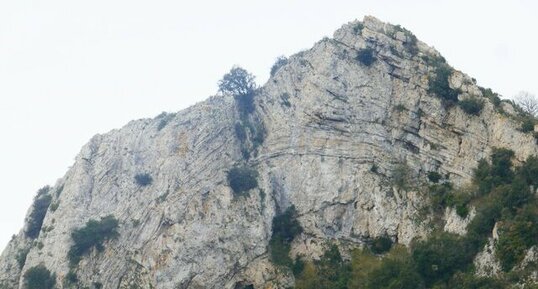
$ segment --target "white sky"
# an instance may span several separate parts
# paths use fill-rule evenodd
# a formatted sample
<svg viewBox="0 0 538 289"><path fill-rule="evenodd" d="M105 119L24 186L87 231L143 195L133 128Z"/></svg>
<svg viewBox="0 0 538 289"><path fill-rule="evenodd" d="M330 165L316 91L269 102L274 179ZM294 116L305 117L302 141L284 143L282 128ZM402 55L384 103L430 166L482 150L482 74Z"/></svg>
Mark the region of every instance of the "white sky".
<svg viewBox="0 0 538 289"><path fill-rule="evenodd" d="M12 235L19 231L36 190L46 184L52 184L65 173L82 146L96 133L103 133L126 124L129 120L154 116L163 111L177 111L206 98L217 90L216 82L235 64L241 65L256 75L259 82L265 82L272 64L278 55L289 55L310 47L324 36L329 36L344 23L370 14L390 23L400 24L415 33L419 39L437 48L454 67L476 78L480 85L492 88L505 96L511 96L523 89L537 94L538 44L536 30L538 26L538 0L481 1L389 0L352 1L286 0L256 1L250 0L205 1L75 0L0 0L0 193L0 251Z"/></svg>

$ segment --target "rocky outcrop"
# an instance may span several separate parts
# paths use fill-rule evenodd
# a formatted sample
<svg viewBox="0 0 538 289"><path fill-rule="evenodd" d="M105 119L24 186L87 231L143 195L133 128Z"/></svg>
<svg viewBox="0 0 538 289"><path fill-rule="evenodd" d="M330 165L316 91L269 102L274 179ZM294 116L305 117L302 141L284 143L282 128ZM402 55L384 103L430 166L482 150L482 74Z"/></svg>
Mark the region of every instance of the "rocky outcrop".
<svg viewBox="0 0 538 289"><path fill-rule="evenodd" d="M479 116L469 115L457 106L447 108L439 98L428 92L428 80L434 70L428 59L439 57L438 53L405 30L367 16L362 23L357 21L345 25L330 38L321 40L311 49L292 56L257 93L252 120L266 132L263 143L255 148L251 158L245 159L235 128L240 117L233 96L218 95L181 112L131 122L122 128L93 138L83 148L70 170L51 190L52 202L57 209L47 211L39 238L31 241L22 230L10 243L0 258L0 279L6 288L22 288L22 274L32 266L43 264L52 272L56 273L59 287L68 289L65 280L70 268L67 253L72 245L71 232L91 220L113 214L120 222L119 237L106 243L102 252L94 250L73 269L81 286L109 288L236 288L253 284L258 288L284 288L293 284L293 279L273 266L268 258L267 249L273 216L291 205L296 206L304 232L294 243L292 253L317 256L325 239L359 246L373 237L387 235L399 243L409 244L413 238L428 234L430 217L421 215L421 208L428 205L428 199L421 190L427 172L435 171L459 185L469 182L478 160L487 157L493 147L507 147L515 150L518 161L538 152L534 136L517 131L519 124L496 108L467 75L455 70L450 79L451 87L460 91L459 98L478 97L486 103ZM235 196L228 184L226 172L236 164L245 164L258 170L258 187L244 196ZM447 230L463 234L466 221L448 211ZM358 53L365 48L371 49L376 60L369 67L357 60ZM398 169L406 169L406 187L394 184L394 172ZM144 187L133 179L137 174L149 174L153 181ZM25 261L19 266L15 256L25 249L29 250Z"/></svg>

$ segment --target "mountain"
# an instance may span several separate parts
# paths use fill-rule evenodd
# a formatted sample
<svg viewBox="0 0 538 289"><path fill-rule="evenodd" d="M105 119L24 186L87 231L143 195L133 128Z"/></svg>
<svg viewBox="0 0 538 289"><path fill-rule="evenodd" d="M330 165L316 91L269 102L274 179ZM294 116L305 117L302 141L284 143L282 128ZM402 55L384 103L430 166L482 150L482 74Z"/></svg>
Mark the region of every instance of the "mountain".
<svg viewBox="0 0 538 289"><path fill-rule="evenodd" d="M132 121L122 128L93 138L80 151L73 166L54 186L41 189L27 215L24 228L9 243L0 258L0 288L262 288L315 288L304 285L310 271L320 276L334 268L321 261L329 258L355 273L357 252L371 251L377 263L391 246L395 251L413 248L412 259L417 269L416 288L429 287L460 276L436 263L422 269L419 251L437 242L443 245L426 252L441 254L446 246L454 253L472 251L460 265L474 266L474 274L517 284L531 283L537 279L537 259L535 211L526 208L535 202L537 173L533 158L538 152L537 140L531 129L522 129L522 124L536 121L508 101L502 101L490 90L479 87L471 77L450 67L438 52L404 29L367 16L363 21L352 21L305 51L279 61L266 85L236 96L225 92L177 113ZM503 236L515 236L523 240L505 251ZM502 224L517 226L528 210L530 218L519 232ZM506 267L506 256L512 257L512 267ZM512 190L519 179L520 191ZM426 261L437 258L430 254Z"/></svg>

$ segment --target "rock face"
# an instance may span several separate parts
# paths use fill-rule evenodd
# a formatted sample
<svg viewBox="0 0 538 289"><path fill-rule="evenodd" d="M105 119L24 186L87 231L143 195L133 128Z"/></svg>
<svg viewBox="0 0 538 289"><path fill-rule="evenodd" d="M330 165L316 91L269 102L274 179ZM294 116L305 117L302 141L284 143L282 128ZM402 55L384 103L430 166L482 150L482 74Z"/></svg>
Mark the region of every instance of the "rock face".
<svg viewBox="0 0 538 289"><path fill-rule="evenodd" d="M0 258L0 288L23 288L23 274L31 267L42 264L56 274L58 288L68 288L65 279L70 269L67 254L72 244L71 233L91 220L113 214L120 222L118 239L107 241L101 252L94 250L82 258L75 271L81 288L235 288L252 284L257 288L283 288L293 285L293 278L282 273L270 263L267 251L273 217L292 204L296 207L304 232L294 243L292 253L317 256L325 239L356 246L376 236L387 235L399 243L408 244L415 237L429 233L429 218L419 213L428 201L419 188L427 172L436 171L456 184L468 183L478 161L488 156L493 147L513 148L519 161L538 151L534 137L517 130L519 124L497 110L467 75L456 71L450 77L450 87L460 90L459 98L482 97L485 104L479 116L469 115L457 106L446 108L439 98L428 92L428 80L434 69L427 61L428 57L439 57L438 53L401 28L367 17L362 22L351 22L336 31L333 38L320 41L311 49L293 56L259 91L255 98L255 110L249 118L265 131L265 138L249 160L245 160L235 128L240 118L233 96L216 96L178 113L134 121L122 128L93 138L82 149L71 169L51 190L53 208L48 208L39 237L34 240L27 237L24 229L10 242ZM244 196L234 196L227 180L227 171L241 162L259 171L258 187ZM448 211L446 230L464 234L467 221ZM365 47L372 49L375 60L369 67L357 60L357 56ZM405 188L394 183L394 173L404 168L411 185ZM154 181L144 187L135 182L134 175L148 173ZM28 249L26 261L18 262L16 257Z"/></svg>

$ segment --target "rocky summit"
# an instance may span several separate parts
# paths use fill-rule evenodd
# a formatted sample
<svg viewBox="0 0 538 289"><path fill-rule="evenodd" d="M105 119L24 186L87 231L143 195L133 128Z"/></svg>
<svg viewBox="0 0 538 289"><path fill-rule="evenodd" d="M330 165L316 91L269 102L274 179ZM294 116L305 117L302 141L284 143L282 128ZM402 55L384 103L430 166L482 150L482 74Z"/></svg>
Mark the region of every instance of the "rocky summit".
<svg viewBox="0 0 538 289"><path fill-rule="evenodd" d="M257 288L309 288L304 280L309 271L328 272L319 268L331 247L340 263L353 274L361 263L354 260L359 252L373 251L375 262L385 260L384 246L409 252L417 267L416 289L449 283L461 274L446 269L447 278L424 272L442 264L422 268L417 250L428 245L428 240L470 240L471 232L477 232L477 244L468 264L473 275L524 287L536 281L538 253L533 237L506 260L503 240L519 232L502 225L516 223L520 212L536 198L535 186L522 185L523 190L531 190L527 197L481 225L473 225L485 211L482 204L507 204L484 199L510 185L538 153L536 134L521 128L526 119L520 108L476 84L476 80L449 66L439 53L403 28L369 17L343 25L332 37L317 42L312 48L278 61L267 84L243 95L224 92L179 112L133 121L122 128L92 138L80 151L72 168L53 186L41 189L27 215L24 227L10 242L0 257L0 288ZM497 163L512 165L505 173L513 177L495 182ZM483 166L494 177L478 179ZM530 223L522 232L535 232L537 223ZM345 288L366 288L348 282ZM537 172L530 170L530 183Z"/></svg>

